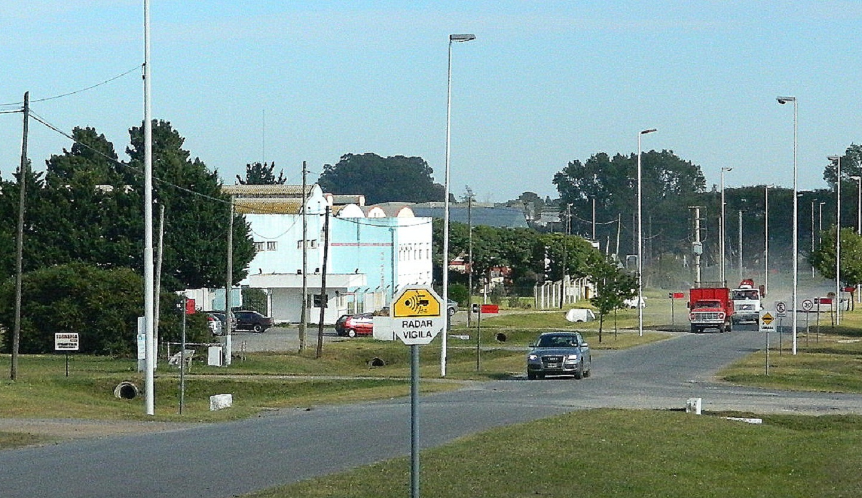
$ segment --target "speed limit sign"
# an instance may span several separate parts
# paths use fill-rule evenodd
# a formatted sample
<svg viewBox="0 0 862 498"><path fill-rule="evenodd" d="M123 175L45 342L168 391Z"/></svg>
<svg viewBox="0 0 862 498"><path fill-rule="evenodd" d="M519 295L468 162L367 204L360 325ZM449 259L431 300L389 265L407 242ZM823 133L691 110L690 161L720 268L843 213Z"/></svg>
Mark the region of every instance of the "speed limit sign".
<svg viewBox="0 0 862 498"><path fill-rule="evenodd" d="M775 303L775 306L778 317L782 317L786 316L786 304L783 302L779 301Z"/></svg>
<svg viewBox="0 0 862 498"><path fill-rule="evenodd" d="M805 311L809 311L812 309L813 305L813 301L809 299L805 299L802 303L802 307Z"/></svg>

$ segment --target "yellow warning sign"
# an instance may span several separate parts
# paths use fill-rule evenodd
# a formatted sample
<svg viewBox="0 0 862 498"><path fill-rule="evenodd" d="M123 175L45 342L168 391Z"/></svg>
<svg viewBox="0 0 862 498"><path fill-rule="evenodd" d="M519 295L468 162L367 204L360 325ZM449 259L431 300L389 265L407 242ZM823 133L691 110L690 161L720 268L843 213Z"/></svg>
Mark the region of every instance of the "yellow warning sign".
<svg viewBox="0 0 862 498"><path fill-rule="evenodd" d="M395 301L393 307L393 316L397 318L416 317L432 317L441 316L441 306L437 296L425 289L405 289Z"/></svg>
<svg viewBox="0 0 862 498"><path fill-rule="evenodd" d="M762 317L762 322L767 325L770 325L774 319L774 317L768 312L766 312Z"/></svg>

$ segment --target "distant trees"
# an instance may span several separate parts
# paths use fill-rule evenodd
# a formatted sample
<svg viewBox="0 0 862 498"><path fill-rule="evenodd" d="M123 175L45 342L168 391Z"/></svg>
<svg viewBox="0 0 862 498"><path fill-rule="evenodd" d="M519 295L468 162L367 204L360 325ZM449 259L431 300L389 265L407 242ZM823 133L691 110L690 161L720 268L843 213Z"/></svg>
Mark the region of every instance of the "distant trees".
<svg viewBox="0 0 862 498"><path fill-rule="evenodd" d="M246 165L246 174L244 179L240 175L236 175L237 182L242 185L282 185L286 183L287 179L284 175L283 170L279 170L277 178L274 173L275 163L268 164L266 163L255 162Z"/></svg>
<svg viewBox="0 0 862 498"><path fill-rule="evenodd" d="M367 204L374 204L386 202L416 202L443 201L445 194L443 185L435 184L432 176L433 170L424 159L417 157L394 156L385 158L372 153L359 154L344 154L336 165L326 164L317 182L324 191L336 194L364 194Z"/></svg>

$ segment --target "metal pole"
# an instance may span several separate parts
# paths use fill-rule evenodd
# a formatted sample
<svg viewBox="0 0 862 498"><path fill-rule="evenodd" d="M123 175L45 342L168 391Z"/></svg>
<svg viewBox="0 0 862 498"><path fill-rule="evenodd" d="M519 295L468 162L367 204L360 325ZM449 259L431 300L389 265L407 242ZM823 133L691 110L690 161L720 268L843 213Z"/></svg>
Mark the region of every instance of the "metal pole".
<svg viewBox="0 0 862 498"><path fill-rule="evenodd" d="M145 60L143 68L144 90L144 150L145 154L144 165L144 191L145 217L144 266L145 293L144 302L146 359L145 364L145 404L146 414L154 415L154 274L153 252L152 171L152 133L151 100L150 25L149 0L144 0L144 42Z"/></svg>
<svg viewBox="0 0 862 498"><path fill-rule="evenodd" d="M738 213L739 226L738 227L738 265L739 279L740 281L744 278L743 273L743 230L742 225L743 219L742 214L742 210L739 210Z"/></svg>
<svg viewBox="0 0 862 498"><path fill-rule="evenodd" d="M765 235L764 242L765 240L764 257L764 294L765 296L768 292L769 263L768 265L769 246L768 241L769 241L768 204L768 194L769 188L768 184L765 188L765 213L764 217Z"/></svg>
<svg viewBox="0 0 862 498"><path fill-rule="evenodd" d="M302 288L299 333L299 352L302 353L306 347L307 323L307 258L307 196L306 187L307 165L306 161L303 161L302 170L302 204L301 209L302 217Z"/></svg>
<svg viewBox="0 0 862 498"><path fill-rule="evenodd" d="M451 94L452 80L451 76L452 46L453 42L467 42L475 39L475 35L469 34L451 34L449 37L447 75L447 114L445 160L444 195L444 212L442 268L442 298L444 303L448 303L449 239L449 199L450 165L451 117ZM446 312L446 326L442 332L441 363L441 377L445 377L446 373L447 351L447 338L449 326L449 316Z"/></svg>
<svg viewBox="0 0 862 498"><path fill-rule="evenodd" d="M637 250L638 260L638 300L637 304L638 312L638 326L639 336L643 336L643 251L642 228L642 157L641 137L645 134L655 132L656 128L639 131L638 138L637 175L637 216L638 246Z"/></svg>
<svg viewBox="0 0 862 498"><path fill-rule="evenodd" d="M185 366L186 360L185 356L186 344L186 332L187 296L184 294L182 298L182 319L181 338L180 361L180 389L179 414L182 415L184 408L185 384ZM225 315L227 316L225 325L229 328L230 326L229 315Z"/></svg>
<svg viewBox="0 0 862 498"><path fill-rule="evenodd" d="M225 339L224 366L230 366L232 361L232 354L231 305L232 277L233 265L232 267L233 253L233 233L234 211L234 199L231 195L229 217L227 243L227 249L225 299L225 321L223 329Z"/></svg>
<svg viewBox="0 0 862 498"><path fill-rule="evenodd" d="M411 448L411 498L419 498L420 494L419 481L420 470L419 465L419 436L418 407L419 399L418 395L419 387L419 345L411 345Z"/></svg>
<svg viewBox="0 0 862 498"><path fill-rule="evenodd" d="M778 96L777 100L779 104L793 103L793 201L792 240L792 262L793 282L791 306L792 314L792 330L793 343L792 351L795 356L797 349L797 315L796 311L797 303L798 281L798 183L797 153L798 133L798 103L796 97L786 97Z"/></svg>
<svg viewBox="0 0 862 498"><path fill-rule="evenodd" d="M835 277L835 293L836 299L835 324L840 325L840 286L841 278L840 280L841 236L841 156L833 156L837 167L836 180L836 244L835 248L836 252Z"/></svg>

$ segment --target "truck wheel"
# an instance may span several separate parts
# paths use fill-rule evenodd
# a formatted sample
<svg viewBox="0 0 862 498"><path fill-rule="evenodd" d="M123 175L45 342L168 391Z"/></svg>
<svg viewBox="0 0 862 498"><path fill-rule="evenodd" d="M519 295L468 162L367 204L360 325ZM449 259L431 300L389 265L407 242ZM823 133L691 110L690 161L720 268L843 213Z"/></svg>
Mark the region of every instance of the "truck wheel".
<svg viewBox="0 0 862 498"><path fill-rule="evenodd" d="M698 333L699 331L697 326L693 325L691 325L691 333Z"/></svg>
<svg viewBox="0 0 862 498"><path fill-rule="evenodd" d="M719 334L720 333L724 333L726 325L723 324L718 327Z"/></svg>

